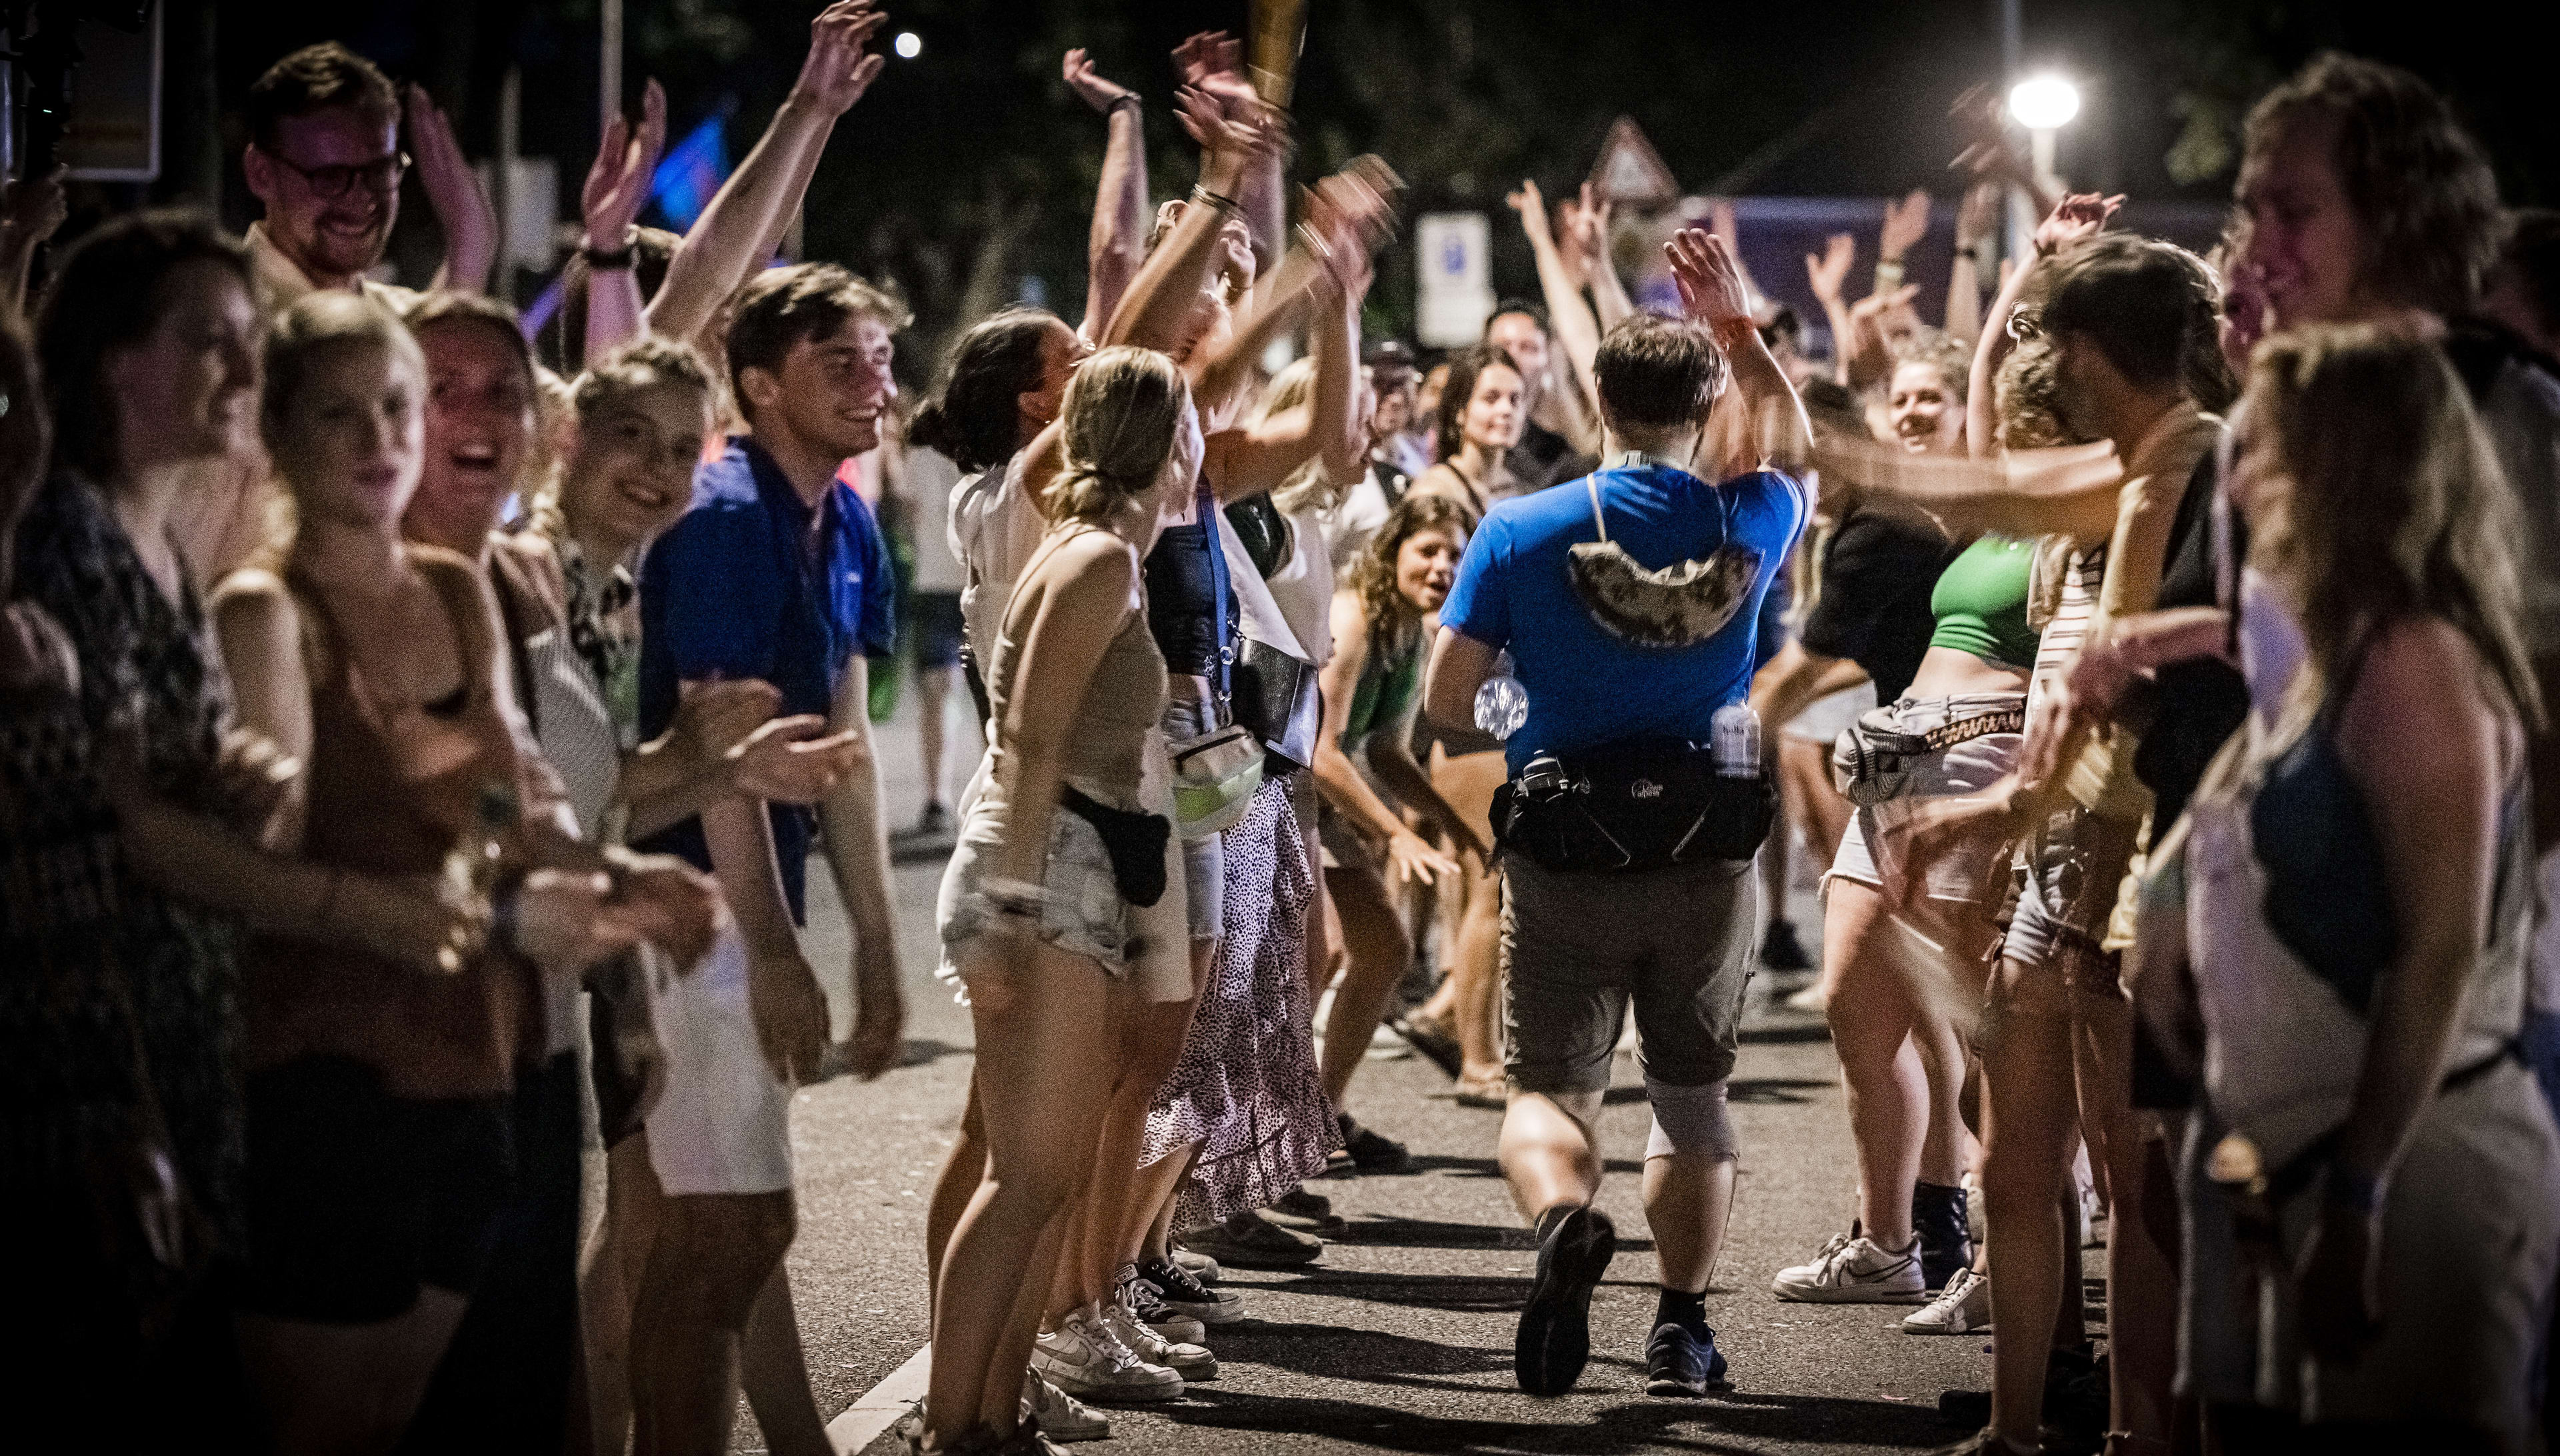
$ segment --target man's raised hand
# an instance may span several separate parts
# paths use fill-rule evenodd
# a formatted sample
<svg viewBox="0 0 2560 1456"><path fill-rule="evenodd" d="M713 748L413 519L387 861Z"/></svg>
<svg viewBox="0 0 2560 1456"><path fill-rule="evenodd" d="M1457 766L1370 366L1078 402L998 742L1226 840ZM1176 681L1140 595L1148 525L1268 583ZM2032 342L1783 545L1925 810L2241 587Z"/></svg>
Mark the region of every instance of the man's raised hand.
<svg viewBox="0 0 2560 1456"><path fill-rule="evenodd" d="M1114 106L1125 98L1134 97L1135 92L1100 76L1085 49L1078 48L1066 52L1062 64L1063 80L1071 91L1093 110L1108 115Z"/></svg>
<svg viewBox="0 0 2560 1456"><path fill-rule="evenodd" d="M859 101L886 63L883 56L866 51L871 38L887 22L885 14L875 7L875 0L836 0L813 21L811 46L793 91L829 115L840 115Z"/></svg>
<svg viewBox="0 0 2560 1456"><path fill-rule="evenodd" d="M647 201L666 135L666 97L662 86L652 78L644 87L642 119L636 131L621 114L609 121L582 190L582 216L589 245L609 250L621 246Z"/></svg>
<svg viewBox="0 0 2560 1456"><path fill-rule="evenodd" d="M1664 245L1685 315L1721 335L1736 326L1748 328L1752 323L1748 294L1733 255L1722 241L1699 229L1682 229Z"/></svg>
<svg viewBox="0 0 2560 1456"><path fill-rule="evenodd" d="M1828 306L1838 303L1842 297L1846 278L1854 260L1855 249L1853 237L1845 233L1832 235L1828 240L1825 252L1819 255L1809 253L1806 258L1809 281L1817 298Z"/></svg>

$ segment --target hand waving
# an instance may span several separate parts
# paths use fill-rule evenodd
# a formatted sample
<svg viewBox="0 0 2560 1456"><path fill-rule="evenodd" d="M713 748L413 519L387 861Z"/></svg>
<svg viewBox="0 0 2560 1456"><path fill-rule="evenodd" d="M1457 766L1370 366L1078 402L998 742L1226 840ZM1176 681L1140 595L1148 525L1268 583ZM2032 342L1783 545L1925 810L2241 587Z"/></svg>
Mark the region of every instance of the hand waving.
<svg viewBox="0 0 2560 1456"><path fill-rule="evenodd" d="M1808 254L1806 258L1809 280L1818 300L1828 307L1839 304L1842 298L1845 280L1854 260L1855 250L1853 238L1847 234L1835 234L1829 238L1825 251L1822 255Z"/></svg>
<svg viewBox="0 0 2560 1456"><path fill-rule="evenodd" d="M1230 117L1261 109L1261 98L1242 73L1242 44L1222 31L1194 34L1173 52L1185 87L1210 95Z"/></svg>
<svg viewBox="0 0 2560 1456"><path fill-rule="evenodd" d="M811 46L792 91L832 116L840 116L859 101L885 65L885 57L866 51L869 41L886 21L885 14L874 8L875 0L836 0L813 21Z"/></svg>
<svg viewBox="0 0 2560 1456"><path fill-rule="evenodd" d="M1913 244L1925 238L1929 226L1931 199L1925 189L1915 189L1898 204L1890 200L1886 203L1879 243L1880 257L1888 261L1899 261Z"/></svg>
<svg viewBox="0 0 2560 1456"><path fill-rule="evenodd" d="M410 83L404 93L404 128L420 185L446 241L451 285L466 292L483 291L500 245L495 209L462 151L449 119L421 85Z"/></svg>
<svg viewBox="0 0 2560 1456"><path fill-rule="evenodd" d="M644 88L642 119L636 130L619 114L608 123L582 190L582 215L589 244L609 249L621 245L646 203L666 136L666 98L662 85L652 78Z"/></svg>
<svg viewBox="0 0 2560 1456"><path fill-rule="evenodd" d="M2094 193L2067 195L2038 226L2032 237L2037 255L2050 255L2101 231L2127 200L2124 196L2103 197Z"/></svg>
<svg viewBox="0 0 2560 1456"><path fill-rule="evenodd" d="M1665 246L1685 315L1721 335L1734 328L1749 328L1752 322L1747 293L1732 253L1722 241L1699 229L1682 229Z"/></svg>
<svg viewBox="0 0 2560 1456"><path fill-rule="evenodd" d="M1509 194L1505 202L1518 214L1524 232L1534 241L1550 240L1552 235L1548 214L1541 191L1533 180L1523 180L1519 189Z"/></svg>
<svg viewBox="0 0 2560 1456"><path fill-rule="evenodd" d="M1136 95L1134 91L1102 77L1096 70L1086 51L1080 48L1066 51L1062 65L1062 77L1069 89L1094 111L1107 115L1120 100Z"/></svg>

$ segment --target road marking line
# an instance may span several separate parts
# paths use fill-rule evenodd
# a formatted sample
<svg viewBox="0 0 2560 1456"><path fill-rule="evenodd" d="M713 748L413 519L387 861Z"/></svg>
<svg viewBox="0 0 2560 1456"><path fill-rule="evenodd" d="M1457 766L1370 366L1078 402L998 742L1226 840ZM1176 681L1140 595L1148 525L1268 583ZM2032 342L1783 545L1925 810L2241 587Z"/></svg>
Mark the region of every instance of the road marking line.
<svg viewBox="0 0 2560 1456"><path fill-rule="evenodd" d="M827 1424L826 1432L838 1456L855 1456L922 1401L929 1381L929 1347L921 1348L903 1364Z"/></svg>

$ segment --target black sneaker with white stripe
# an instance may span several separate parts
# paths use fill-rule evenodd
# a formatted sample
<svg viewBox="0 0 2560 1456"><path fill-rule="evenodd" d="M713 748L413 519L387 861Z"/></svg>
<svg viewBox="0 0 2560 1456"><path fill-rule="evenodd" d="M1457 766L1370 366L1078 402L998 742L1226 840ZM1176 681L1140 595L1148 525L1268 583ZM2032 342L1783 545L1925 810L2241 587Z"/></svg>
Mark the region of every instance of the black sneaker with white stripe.
<svg viewBox="0 0 2560 1456"><path fill-rule="evenodd" d="M1131 1317L1167 1341L1177 1344L1197 1344L1204 1338L1205 1331L1200 1320L1169 1307L1157 1286L1143 1275L1137 1263L1121 1265L1115 1284L1115 1299Z"/></svg>
<svg viewBox="0 0 2560 1456"><path fill-rule="evenodd" d="M1163 1306L1176 1314L1188 1316L1208 1327L1235 1323L1247 1317L1241 1297L1230 1291L1208 1288L1188 1269L1170 1260L1150 1257L1133 1266L1137 1277L1153 1289Z"/></svg>

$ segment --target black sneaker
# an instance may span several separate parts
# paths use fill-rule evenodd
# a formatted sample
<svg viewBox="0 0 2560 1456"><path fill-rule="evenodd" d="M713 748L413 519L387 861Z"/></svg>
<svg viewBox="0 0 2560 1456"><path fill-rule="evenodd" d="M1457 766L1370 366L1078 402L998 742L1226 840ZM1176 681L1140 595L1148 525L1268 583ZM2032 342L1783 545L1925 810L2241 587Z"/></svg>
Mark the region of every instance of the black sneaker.
<svg viewBox="0 0 2560 1456"><path fill-rule="evenodd" d="M1784 918L1773 918L1766 932L1758 956L1761 966L1773 971L1798 972L1813 969L1813 960L1802 944L1791 921Z"/></svg>
<svg viewBox="0 0 2560 1456"><path fill-rule="evenodd" d="M1303 1185L1282 1196L1259 1212L1264 1218L1285 1227L1295 1228L1327 1238L1336 1238L1349 1230L1348 1220L1334 1212L1328 1199L1305 1189Z"/></svg>
<svg viewBox="0 0 2560 1456"><path fill-rule="evenodd" d="M1413 1161L1406 1147L1358 1124L1348 1113L1337 1115L1344 1142L1344 1150L1358 1172L1372 1175L1393 1175L1408 1174L1414 1171Z"/></svg>
<svg viewBox="0 0 2560 1456"><path fill-rule="evenodd" d="M1614 1224L1603 1212L1579 1206L1557 1217L1540 1242L1535 1276L1516 1334L1516 1377L1521 1389L1535 1395L1558 1395L1572 1388L1589 1357L1588 1305L1615 1251Z"/></svg>
<svg viewBox="0 0 2560 1456"><path fill-rule="evenodd" d="M1973 1251L1969 1233L1968 1195L1964 1189L1923 1182L1916 1183L1912 1203L1912 1224L1920 1239L1921 1266L1926 1290L1943 1290L1959 1270L1972 1267Z"/></svg>
<svg viewBox="0 0 2560 1456"><path fill-rule="evenodd" d="M1711 1328L1702 1339L1687 1327L1678 1323L1664 1323L1653 1332L1647 1351L1647 1393L1662 1396L1700 1396L1730 1388L1725 1358L1716 1346Z"/></svg>

